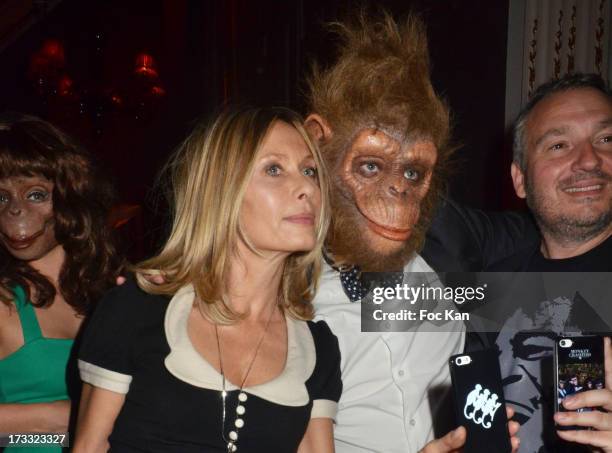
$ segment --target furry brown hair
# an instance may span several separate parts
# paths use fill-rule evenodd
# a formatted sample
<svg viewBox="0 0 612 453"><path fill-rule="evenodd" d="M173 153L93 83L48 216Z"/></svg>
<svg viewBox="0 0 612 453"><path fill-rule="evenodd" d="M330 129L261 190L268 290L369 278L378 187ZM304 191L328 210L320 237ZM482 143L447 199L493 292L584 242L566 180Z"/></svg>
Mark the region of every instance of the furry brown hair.
<svg viewBox="0 0 612 453"><path fill-rule="evenodd" d="M445 170L451 151L449 144L450 122L448 109L444 101L436 95L430 80L430 66L425 25L417 16L411 15L401 26L385 11L378 20L370 20L363 11L355 17L345 23L334 23L330 25L340 40L337 61L325 70L315 65L312 75L308 81L310 112L322 116L331 128L332 136L320 146L336 187L335 191L341 190L336 171L338 165L357 132L364 128L378 128L391 131L407 140L418 139L431 140L437 148L438 156L428 195L422 202L420 219L410 239L412 250L420 250L445 178ZM343 235L336 229L340 221L332 219L331 238ZM335 256L336 260L343 261L342 257Z"/></svg>
<svg viewBox="0 0 612 453"><path fill-rule="evenodd" d="M111 239L111 232L107 224L107 215L112 198L110 185L99 177L92 165L91 159L63 133L50 124L37 118L23 115L13 115L0 117L0 179L15 176L43 176L54 183L52 198L54 213L56 239L64 248L66 256L60 275L58 284L63 297L79 314L86 314L106 290L114 285L123 263L119 257ZM0 300L7 304L11 302L11 289L17 285L22 286L30 298L34 289L35 299L31 302L38 307L47 306L53 302L56 292L52 283L26 263L16 259L0 246Z"/></svg>

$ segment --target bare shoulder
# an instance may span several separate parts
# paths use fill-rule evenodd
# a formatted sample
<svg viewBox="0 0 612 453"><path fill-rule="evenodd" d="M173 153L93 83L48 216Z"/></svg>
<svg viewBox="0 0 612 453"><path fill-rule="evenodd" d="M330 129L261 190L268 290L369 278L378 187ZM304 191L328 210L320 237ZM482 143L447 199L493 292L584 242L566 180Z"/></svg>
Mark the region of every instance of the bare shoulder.
<svg viewBox="0 0 612 453"><path fill-rule="evenodd" d="M0 359L1 359L9 355L20 347L23 343L23 337L21 333L21 328L18 314L14 305L0 302Z"/></svg>
<svg viewBox="0 0 612 453"><path fill-rule="evenodd" d="M5 303L0 300L0 329L7 323L11 322L14 319L18 317L16 309L14 305Z"/></svg>

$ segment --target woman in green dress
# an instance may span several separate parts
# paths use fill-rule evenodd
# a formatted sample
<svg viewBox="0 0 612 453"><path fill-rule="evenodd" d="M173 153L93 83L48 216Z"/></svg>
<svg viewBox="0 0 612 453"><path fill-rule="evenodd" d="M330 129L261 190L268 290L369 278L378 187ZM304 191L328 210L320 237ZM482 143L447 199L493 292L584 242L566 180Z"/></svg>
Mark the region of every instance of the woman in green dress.
<svg viewBox="0 0 612 453"><path fill-rule="evenodd" d="M78 374L71 358L74 342L85 316L102 293L115 283L116 276L121 269L121 262L112 244L106 220L111 194L110 186L100 179L93 169L90 158L61 132L48 123L29 116L14 116L10 118L0 118L0 433L38 433L40 436L12 437L8 441L48 443L59 439L41 433L67 433L69 428L72 390L78 395ZM60 446L42 448L32 445L32 452L60 452ZM8 446L4 451L27 453L30 448Z"/></svg>

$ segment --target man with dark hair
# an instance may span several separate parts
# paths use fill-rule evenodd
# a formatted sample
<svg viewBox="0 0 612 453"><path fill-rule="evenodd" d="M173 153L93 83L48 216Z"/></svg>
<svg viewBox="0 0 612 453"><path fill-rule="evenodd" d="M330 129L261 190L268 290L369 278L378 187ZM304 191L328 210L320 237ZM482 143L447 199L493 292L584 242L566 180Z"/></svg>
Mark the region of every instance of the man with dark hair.
<svg viewBox="0 0 612 453"><path fill-rule="evenodd" d="M582 390L582 388L578 383L578 377L574 374L569 380L569 384L567 390L567 395L569 395L577 393Z"/></svg>
<svg viewBox="0 0 612 453"><path fill-rule="evenodd" d="M604 251L612 252L612 242L606 242L612 232L612 98L602 79L597 76L576 74L541 86L519 116L515 126L512 172L513 183L518 196L526 199L542 234L541 257L551 260L576 257L594 249L600 251L578 260L588 260L588 266L562 261L553 262L541 261L535 253L522 262L525 270L610 270L611 260L604 258Z"/></svg>
<svg viewBox="0 0 612 453"><path fill-rule="evenodd" d="M521 212L486 212L460 205L449 199L444 199L427 234L427 239L422 255L435 270L448 272L459 271L481 271L514 254L539 248L541 242L539 233L532 221L531 217ZM530 113L539 102L550 95L572 89L590 88L610 97L610 93L601 77L593 74L573 74L541 86L530 101L524 108L515 123L513 154L516 169L525 172L526 124ZM532 214L537 215L536 211L532 209Z"/></svg>
<svg viewBox="0 0 612 453"><path fill-rule="evenodd" d="M540 230L542 241L529 249L491 267L507 270L540 271L612 271L612 261L607 258L612 250L612 243L609 239L612 234L612 95L601 78L593 74L573 74L541 86L519 116L515 124L514 133L513 160L511 172L516 193L520 198L525 198Z"/></svg>
<svg viewBox="0 0 612 453"><path fill-rule="evenodd" d="M489 267L490 271L559 272L612 272L612 97L602 78L592 74L573 74L540 86L515 123L511 174L516 194L526 200L540 232L541 240ZM564 452L568 444L559 445L555 435L554 422L564 425L578 425L596 428L592 430L558 432L561 439L599 447L612 448L612 416L599 412L571 412L552 416L552 395L548 394L552 364L551 356L556 335L565 332L580 332L592 330L596 320L601 325L598 311L593 309L581 291L574 287L567 293L546 296L549 300L538 300L538 306L527 308L519 302L510 307L495 307L506 322L494 341L499 349L506 399L516 405L518 421L522 424L521 433L522 452ZM612 409L612 383L608 378L607 388L574 395L563 403L567 409L602 406L608 410ZM611 361L610 341L606 338L606 358ZM555 286L554 292L566 291Z"/></svg>

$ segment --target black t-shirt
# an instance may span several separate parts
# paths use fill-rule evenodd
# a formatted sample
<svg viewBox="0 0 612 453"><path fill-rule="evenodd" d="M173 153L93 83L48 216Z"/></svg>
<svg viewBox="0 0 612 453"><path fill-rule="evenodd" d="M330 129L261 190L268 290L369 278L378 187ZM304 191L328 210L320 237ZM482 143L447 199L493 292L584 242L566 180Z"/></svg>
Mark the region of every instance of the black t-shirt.
<svg viewBox="0 0 612 453"><path fill-rule="evenodd" d="M612 235L598 246L583 254L574 257L562 259L548 259L544 257L540 249L540 244L530 248L490 266L486 271L513 271L536 272L608 272L612 271Z"/></svg>
<svg viewBox="0 0 612 453"><path fill-rule="evenodd" d="M516 410L516 420L520 422L521 451L532 453L588 451L585 447L567 444L556 439L553 417L555 390L553 383L554 369L553 358L554 340L558 334L570 332L576 334L592 331L602 332L609 329L600 317L601 309L596 308L601 301L591 300L587 293L591 283L579 275L565 275L561 286L555 272L612 272L612 236L598 246L581 255L565 259L548 259L543 256L538 245L525 250L490 267L486 271L527 272L539 274L530 274L524 278L542 285L537 292L537 304L528 304L519 297L508 305L496 307L499 319L506 319L498 334L491 336L491 340L500 351L500 360L506 401L510 402ZM545 288L551 281L555 291L550 291ZM527 291L532 291L537 285L528 285ZM608 278L604 275L596 278Z"/></svg>
<svg viewBox="0 0 612 453"><path fill-rule="evenodd" d="M227 447L222 438L221 376L194 348L187 335L187 320L193 304L194 292L191 287L182 288L172 299L146 294L131 281L108 293L98 306L85 333L79 356L79 366L83 380L95 386L126 394L125 402L117 418L109 440L112 452L227 452ZM288 351L284 370L278 377L266 383L244 389L248 401L238 403L238 388L227 382L228 395L226 401L225 435L228 439L230 430L238 433L238 452L295 452L305 432L309 419L317 417L334 417L342 386L340 375L340 354L337 341L325 322L302 322L287 317ZM234 427L235 418L241 418L245 425L238 430ZM235 415L239 403L246 412L240 416Z"/></svg>

